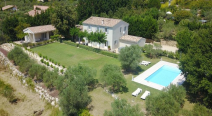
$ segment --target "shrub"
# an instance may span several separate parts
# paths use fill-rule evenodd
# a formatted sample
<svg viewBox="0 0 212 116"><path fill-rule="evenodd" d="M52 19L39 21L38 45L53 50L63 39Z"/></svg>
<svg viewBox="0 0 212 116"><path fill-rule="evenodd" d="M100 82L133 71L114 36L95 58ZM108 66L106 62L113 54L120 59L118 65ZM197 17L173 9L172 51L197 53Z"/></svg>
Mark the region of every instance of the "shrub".
<svg viewBox="0 0 212 116"><path fill-rule="evenodd" d="M46 65L49 66L49 63L48 60Z"/></svg>
<svg viewBox="0 0 212 116"><path fill-rule="evenodd" d="M51 63L51 68L53 68L53 65Z"/></svg>
<svg viewBox="0 0 212 116"><path fill-rule="evenodd" d="M39 53L39 57L42 57L42 55L43 54Z"/></svg>
<svg viewBox="0 0 212 116"><path fill-rule="evenodd" d="M63 75L64 70L63 69L59 71L62 73Z"/></svg>
<svg viewBox="0 0 212 116"><path fill-rule="evenodd" d="M62 65L63 68L66 68L64 67L66 66Z"/></svg>
<svg viewBox="0 0 212 116"><path fill-rule="evenodd" d="M168 57L173 59L174 57L174 53L172 52L168 52Z"/></svg>
<svg viewBox="0 0 212 116"><path fill-rule="evenodd" d="M57 64L60 66L60 63Z"/></svg>
<svg viewBox="0 0 212 116"><path fill-rule="evenodd" d="M44 59L41 59L41 62L44 63Z"/></svg>
<svg viewBox="0 0 212 116"><path fill-rule="evenodd" d="M99 52L104 55L116 58L118 58L119 55L115 53L104 51Z"/></svg>
<svg viewBox="0 0 212 116"><path fill-rule="evenodd" d="M64 41L65 44L71 45L77 47L77 44L73 42Z"/></svg>

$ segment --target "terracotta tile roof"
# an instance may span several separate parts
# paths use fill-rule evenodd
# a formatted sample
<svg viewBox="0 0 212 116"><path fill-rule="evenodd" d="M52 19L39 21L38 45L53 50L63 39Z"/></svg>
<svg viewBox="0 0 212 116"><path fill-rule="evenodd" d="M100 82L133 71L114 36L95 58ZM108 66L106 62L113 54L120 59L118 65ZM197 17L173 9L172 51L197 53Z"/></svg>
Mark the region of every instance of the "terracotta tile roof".
<svg viewBox="0 0 212 116"><path fill-rule="evenodd" d="M123 20L118 19L106 18L101 17L97 17L91 16L91 17L84 21L83 24L87 24L98 25L102 26L111 27L115 26L117 24Z"/></svg>
<svg viewBox="0 0 212 116"><path fill-rule="evenodd" d="M32 10L28 12L29 16L32 16L33 17L37 14L41 14L41 11L44 11L48 9L50 7L48 6L44 6L34 5L34 10ZM36 8L40 9L41 10L36 10Z"/></svg>
<svg viewBox="0 0 212 116"><path fill-rule="evenodd" d="M38 26L25 28L30 30L34 33L40 33L44 32L53 31L57 29L52 25L41 25L43 26Z"/></svg>
<svg viewBox="0 0 212 116"><path fill-rule="evenodd" d="M138 42L139 40L144 39L144 38L136 36L129 35L125 35L123 36L119 39L124 40L134 42Z"/></svg>
<svg viewBox="0 0 212 116"><path fill-rule="evenodd" d="M37 14L41 14L41 10L32 10L28 12L29 16L32 16L33 17Z"/></svg>
<svg viewBox="0 0 212 116"><path fill-rule="evenodd" d="M2 9L3 11L14 7L14 5L9 5L2 7Z"/></svg>

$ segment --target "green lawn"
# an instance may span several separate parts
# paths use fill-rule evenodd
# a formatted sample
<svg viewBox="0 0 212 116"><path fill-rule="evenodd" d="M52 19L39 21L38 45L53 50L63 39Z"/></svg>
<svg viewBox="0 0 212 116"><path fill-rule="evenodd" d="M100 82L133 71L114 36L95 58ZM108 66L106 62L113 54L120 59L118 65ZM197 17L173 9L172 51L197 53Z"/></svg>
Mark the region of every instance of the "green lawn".
<svg viewBox="0 0 212 116"><path fill-rule="evenodd" d="M106 64L114 64L120 66L120 63L118 59L113 58L103 55L99 54L69 45L65 44L57 43L58 42L50 44L47 45L34 48L32 50L37 53L41 53L43 55L48 56L48 58L51 58L56 61L61 63L62 65L69 66L78 65L76 64L81 63L97 70L97 80L99 77L100 71L102 67ZM126 99L129 103L133 105L136 104L140 104L142 111L145 111L145 101L140 99L140 97L144 92L146 90L150 91L151 95L155 95L159 94L160 91L131 81L133 75L135 77L140 74L144 71L152 66L159 61L161 60L159 59L151 59L147 58L143 53L141 61L142 60L150 61L152 63L148 66L141 66L140 65L141 69L137 74L126 73L124 74L127 81L127 85L128 91L126 92L116 94L119 98ZM107 110L111 109L111 103L114 99L110 94L105 92L103 88L99 87L88 93L92 96L92 102L90 107L93 107L93 110L90 112L94 115L103 115L104 111L104 110L108 109ZM130 94L138 88L140 88L143 90L141 94L137 97L134 97ZM162 57L162 60L174 63L177 63L178 61L166 57Z"/></svg>
<svg viewBox="0 0 212 116"><path fill-rule="evenodd" d="M34 52L39 53L53 59L54 61L58 62L62 65L65 65L66 67L71 66L77 65L79 63L86 65L93 68L97 70L97 78L98 78L101 68L106 64L114 64L120 66L120 62L117 59L109 57L99 54L79 48L69 45L65 44L57 43L58 42L54 43L38 47L32 49Z"/></svg>

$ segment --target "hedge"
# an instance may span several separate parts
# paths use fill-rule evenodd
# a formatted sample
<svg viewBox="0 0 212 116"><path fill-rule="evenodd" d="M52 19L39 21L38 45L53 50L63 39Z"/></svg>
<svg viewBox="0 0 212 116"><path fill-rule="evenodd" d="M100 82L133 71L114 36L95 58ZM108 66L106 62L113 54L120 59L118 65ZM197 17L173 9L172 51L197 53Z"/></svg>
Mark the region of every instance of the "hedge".
<svg viewBox="0 0 212 116"><path fill-rule="evenodd" d="M84 45L73 43L75 42L65 41L63 43L77 47L90 51L91 51L104 55L115 58L118 58L118 54L106 51L99 49Z"/></svg>
<svg viewBox="0 0 212 116"><path fill-rule="evenodd" d="M52 43L56 40L50 39L52 40L48 40L34 43L23 43L22 46L26 48L27 47L31 47L32 48L37 47L43 45L50 44L48 43Z"/></svg>

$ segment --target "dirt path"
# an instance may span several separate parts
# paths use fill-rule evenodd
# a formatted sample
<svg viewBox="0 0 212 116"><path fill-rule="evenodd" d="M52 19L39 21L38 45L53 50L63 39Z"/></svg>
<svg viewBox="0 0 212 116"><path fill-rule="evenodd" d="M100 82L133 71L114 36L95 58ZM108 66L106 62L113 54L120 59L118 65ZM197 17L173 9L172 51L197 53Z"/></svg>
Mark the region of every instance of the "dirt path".
<svg viewBox="0 0 212 116"><path fill-rule="evenodd" d="M45 111L44 109L45 105L45 101L41 101L43 100L39 99L39 95L36 93L31 92L26 88L24 88L21 84L16 78L11 76L9 72L4 70L2 67L2 64L0 64L0 79L4 81L4 82L9 84L16 90L15 92L15 96L19 96L17 97L21 99L17 104L13 104L9 103L9 101L4 97L0 95L0 109L3 109L8 112L10 116L33 116L33 112L35 111L44 110L43 114L40 116L49 116L51 112L50 110Z"/></svg>

